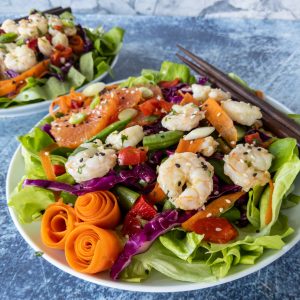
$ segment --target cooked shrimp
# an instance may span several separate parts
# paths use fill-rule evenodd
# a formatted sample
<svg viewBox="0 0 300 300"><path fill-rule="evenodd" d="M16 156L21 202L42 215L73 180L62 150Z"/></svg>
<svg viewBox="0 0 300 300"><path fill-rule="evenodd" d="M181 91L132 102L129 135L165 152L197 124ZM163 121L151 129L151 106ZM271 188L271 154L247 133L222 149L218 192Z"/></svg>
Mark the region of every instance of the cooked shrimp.
<svg viewBox="0 0 300 300"><path fill-rule="evenodd" d="M38 37L39 33L38 31L38 27L34 24L33 24L29 21L25 19L23 19L19 21L18 31L20 36L25 39Z"/></svg>
<svg viewBox="0 0 300 300"><path fill-rule="evenodd" d="M200 111L200 109L195 105L192 103L187 104L182 106L178 105L173 105L171 112L164 117L161 122L163 127L167 128L169 130L176 130L189 131L198 126L200 120L204 119L204 112Z"/></svg>
<svg viewBox="0 0 300 300"><path fill-rule="evenodd" d="M193 95L194 99L198 100L202 102L203 102L209 98L211 98L217 101L223 101L229 99L230 99L231 95L229 94L231 93L225 92L223 90L215 88L210 88L212 87L208 86L197 84L193 84L192 87Z"/></svg>
<svg viewBox="0 0 300 300"><path fill-rule="evenodd" d="M213 137L209 136L207 137L205 137L203 142L200 146L199 152L205 156L208 157L212 156L216 150L219 143L216 141L215 141Z"/></svg>
<svg viewBox="0 0 300 300"><path fill-rule="evenodd" d="M222 107L232 120L243 125L251 126L252 125L258 120L262 118L262 115L259 107L251 105L247 103L240 101L236 101L228 100L221 103Z"/></svg>
<svg viewBox="0 0 300 300"><path fill-rule="evenodd" d="M129 127L119 132L115 131L110 134L106 139L105 143L110 145L115 149L119 150L123 148L125 148L129 146L135 146L140 142L141 142L144 136L143 128L138 125L134 125L136 126Z"/></svg>
<svg viewBox="0 0 300 300"><path fill-rule="evenodd" d="M26 46L27 45L24 45L17 47L5 56L4 63L7 68L19 73L21 73L29 69L34 66L37 62L37 60L34 51Z"/></svg>
<svg viewBox="0 0 300 300"><path fill-rule="evenodd" d="M229 176L234 183L242 187L245 192L249 191L249 189L255 186L264 186L268 182L270 178L270 174L268 171L271 165L273 156L266 149L259 147L255 147L251 145L247 144L239 144L227 155L225 155L224 160L224 173Z"/></svg>
<svg viewBox="0 0 300 300"><path fill-rule="evenodd" d="M68 47L69 43L68 39L66 35L58 31L53 37L52 40L52 45L55 46L60 45L58 44L65 46L63 47Z"/></svg>
<svg viewBox="0 0 300 300"><path fill-rule="evenodd" d="M61 20L58 16L52 15L47 14L46 17L48 21L48 30L51 35L54 35L58 33L63 28L63 24Z"/></svg>
<svg viewBox="0 0 300 300"><path fill-rule="evenodd" d="M207 162L202 157L198 158L196 154L189 152L182 153L176 153L164 161L158 168L158 176L157 181L162 189L169 198L170 201L178 208L186 210L192 210L201 208L207 200L213 189L213 179L212 179L214 171L213 166Z"/></svg>
<svg viewBox="0 0 300 300"><path fill-rule="evenodd" d="M89 143L85 143L80 146L82 148L86 148L74 155L69 156L68 160L65 165L68 173L74 178L76 182L80 182L88 180L95 178L102 177L108 173L115 165L118 160L114 149L104 148L104 146L100 140L96 140Z"/></svg>
<svg viewBox="0 0 300 300"><path fill-rule="evenodd" d="M8 19L4 21L1 26L1 29L5 31L5 33L14 33L18 34L18 26L15 21L11 20L12 19Z"/></svg>
<svg viewBox="0 0 300 300"><path fill-rule="evenodd" d="M42 15L40 13L36 13L34 14L30 14L28 18L31 23L37 27L40 34L41 35L43 35L47 33L48 29L48 22L46 18Z"/></svg>
<svg viewBox="0 0 300 300"><path fill-rule="evenodd" d="M63 30L64 28L64 33L68 36L72 36L76 34L77 30L75 26L71 27L64 27Z"/></svg>
<svg viewBox="0 0 300 300"><path fill-rule="evenodd" d="M50 43L46 37L40 37L42 38L38 38L38 48L39 50L44 56L49 57L51 55L53 48Z"/></svg>

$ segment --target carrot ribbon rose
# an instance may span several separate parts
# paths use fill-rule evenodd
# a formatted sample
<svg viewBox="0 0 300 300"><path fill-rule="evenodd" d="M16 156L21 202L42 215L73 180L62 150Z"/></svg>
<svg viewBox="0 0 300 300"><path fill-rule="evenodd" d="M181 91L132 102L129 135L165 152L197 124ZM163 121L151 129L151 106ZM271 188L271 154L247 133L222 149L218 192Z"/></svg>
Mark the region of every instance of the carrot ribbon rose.
<svg viewBox="0 0 300 300"><path fill-rule="evenodd" d="M75 227L76 217L74 209L68 205L61 202L56 202L56 203L49 205L46 210L42 218L41 231L41 235L43 243L47 246L51 248L60 249L64 249L66 237L73 229Z"/></svg>
<svg viewBox="0 0 300 300"><path fill-rule="evenodd" d="M91 192L78 197L75 203L75 211L78 218L84 222L98 226L102 228L111 229L118 225L121 215L117 200L115 196L111 192L107 191L99 191L95 192Z"/></svg>
<svg viewBox="0 0 300 300"><path fill-rule="evenodd" d="M68 264L75 270L84 273L93 274L110 269L114 263L122 249L121 244L116 235L111 230L102 229L90 224L80 223L67 237L65 247L65 254Z"/></svg>

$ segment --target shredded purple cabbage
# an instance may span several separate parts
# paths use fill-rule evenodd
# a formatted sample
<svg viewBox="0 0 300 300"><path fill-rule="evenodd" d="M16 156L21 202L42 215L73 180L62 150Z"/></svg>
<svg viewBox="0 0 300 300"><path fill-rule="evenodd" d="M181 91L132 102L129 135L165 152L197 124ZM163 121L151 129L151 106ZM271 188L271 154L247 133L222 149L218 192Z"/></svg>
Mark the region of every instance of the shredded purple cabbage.
<svg viewBox="0 0 300 300"><path fill-rule="evenodd" d="M248 193L242 196L236 201L234 206L239 209L240 213L240 219L235 222L236 225L241 228L247 226L249 223L249 221L247 217L247 205L249 198L249 197Z"/></svg>
<svg viewBox="0 0 300 300"><path fill-rule="evenodd" d="M162 125L160 120L150 125L147 125L143 126L144 135L147 136L147 135L156 134L162 131L166 131L168 129L165 129Z"/></svg>
<svg viewBox="0 0 300 300"><path fill-rule="evenodd" d="M208 199L208 201L213 200L225 194L238 192L239 191L241 190L241 187L237 185L231 184L227 184L223 182L215 175L213 177L213 190L211 194Z"/></svg>
<svg viewBox="0 0 300 300"><path fill-rule="evenodd" d="M7 70L3 73L9 78L14 78L18 76L20 74L10 69Z"/></svg>
<svg viewBox="0 0 300 300"><path fill-rule="evenodd" d="M141 231L135 234L129 239L125 245L123 250L114 264L111 269L110 275L112 279L116 280L119 276L122 271L129 265L133 256L144 252L148 250L151 245L159 236L163 234L187 220L191 215L191 213L184 212L180 212L176 210L169 210L164 212L157 214L152 220L147 223Z"/></svg>
<svg viewBox="0 0 300 300"><path fill-rule="evenodd" d="M206 77L201 77L201 75L198 79L198 84L203 85L204 85L210 80Z"/></svg>
<svg viewBox="0 0 300 300"><path fill-rule="evenodd" d="M45 124L40 127L41 129L42 130L48 134L54 141L55 139L54 137L51 133L51 124Z"/></svg>
<svg viewBox="0 0 300 300"><path fill-rule="evenodd" d="M49 189L55 191L65 191L72 194L79 196L86 193L101 190L106 190L110 189L119 183L123 183L123 185L128 186L134 187L144 193L147 193L153 189L153 185L157 177L155 171L151 167L146 164L140 164L135 166L132 170L124 170L117 173L114 171L109 172L106 176L100 178L96 178L89 180L73 185L63 183L54 181L37 179L26 179L23 184L23 187L28 186L35 186L44 188ZM140 183L141 179L145 185L146 182L146 186Z"/></svg>
<svg viewBox="0 0 300 300"><path fill-rule="evenodd" d="M84 52L88 52L92 50L93 48L93 44L92 42L88 37L84 29L81 25L77 25L77 32L82 39L83 39L84 45Z"/></svg>
<svg viewBox="0 0 300 300"><path fill-rule="evenodd" d="M181 95L178 95L178 91L182 91L180 92L185 93L188 91L190 91L190 87L187 84L183 83L179 83L179 84L173 87L167 88L163 88L161 89L165 100L169 102L177 104L180 103L183 98Z"/></svg>

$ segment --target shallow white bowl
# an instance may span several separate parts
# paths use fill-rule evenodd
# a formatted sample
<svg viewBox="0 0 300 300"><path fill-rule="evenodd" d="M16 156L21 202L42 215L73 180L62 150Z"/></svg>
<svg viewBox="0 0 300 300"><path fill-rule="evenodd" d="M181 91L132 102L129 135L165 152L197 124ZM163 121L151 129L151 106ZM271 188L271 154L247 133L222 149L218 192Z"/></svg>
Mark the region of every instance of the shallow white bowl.
<svg viewBox="0 0 300 300"><path fill-rule="evenodd" d="M108 273L103 273L96 275L88 275L77 272L69 267L65 259L63 251L50 249L43 245L40 236L40 222L28 224L20 224L15 213L14 209L9 207L9 211L12 219L15 225L25 240L34 250L43 252L43 258L60 269L72 275L87 281L101 285L125 290L147 292L176 292L200 289L218 285L238 279L257 271L268 265L283 255L297 243L300 239L300 204L291 209L283 211L289 218L289 223L295 230L294 234L286 239L287 243L280 251L270 250L265 251L264 255L253 266L243 265L234 266L226 277L217 281L208 283L198 282L200 283L190 283L172 280L162 275L157 272L153 272L151 277L143 283L129 283L111 280ZM21 153L21 147L19 146L14 154L10 164L6 181L6 195L8 200L13 190L24 174L24 162ZM273 99L268 97L266 101L270 102L272 105L286 113L292 112L281 104ZM296 194L300 194L300 178L298 177L296 185Z"/></svg>
<svg viewBox="0 0 300 300"><path fill-rule="evenodd" d="M14 106L6 108L0 108L0 117L17 117L29 115L48 111L49 106L51 102L54 99L49 99L51 100L47 100L40 102L24 105L18 106ZM79 88L77 91L81 91L87 86L92 83L100 81L108 75L108 71L106 72L105 72L101 75L90 82ZM110 64L111 69L113 69L117 62L119 55L120 54L117 54L112 62L111 66Z"/></svg>

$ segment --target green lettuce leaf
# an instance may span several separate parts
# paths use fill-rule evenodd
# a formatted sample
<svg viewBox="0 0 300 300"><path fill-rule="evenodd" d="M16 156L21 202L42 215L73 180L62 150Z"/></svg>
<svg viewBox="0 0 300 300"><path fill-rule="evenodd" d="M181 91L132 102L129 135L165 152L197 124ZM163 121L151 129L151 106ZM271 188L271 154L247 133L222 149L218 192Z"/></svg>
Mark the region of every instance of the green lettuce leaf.
<svg viewBox="0 0 300 300"><path fill-rule="evenodd" d="M274 142L270 145L268 149L270 153L271 153L275 156L274 157L270 171L271 172L277 171L283 164L289 161L293 158L294 155L298 155L297 141L293 138L285 138L283 139L279 139Z"/></svg>
<svg viewBox="0 0 300 300"><path fill-rule="evenodd" d="M161 81L165 80L169 81L178 78L180 78L182 82L190 83L194 83L196 81L194 76L190 74L190 69L186 65L174 63L168 61L164 61L161 66L160 72L158 71L147 69L142 70L141 76L137 77L130 77L124 82L119 86L124 87L130 87L138 85L155 84Z"/></svg>
<svg viewBox="0 0 300 300"><path fill-rule="evenodd" d="M55 198L53 192L37 187L26 187L14 192L9 201L9 206L13 206L21 223L29 223L38 219L39 219L43 212L51 203L55 202Z"/></svg>
<svg viewBox="0 0 300 300"><path fill-rule="evenodd" d="M80 59L79 66L80 64L80 72L85 76L88 81L92 81L94 77L94 65L93 54L92 52L88 52L81 56Z"/></svg>
<svg viewBox="0 0 300 300"><path fill-rule="evenodd" d="M260 210L258 209L258 205L263 191L265 187L261 186L256 186L251 190L249 192L249 197L247 205L247 218L252 225L256 228L260 228Z"/></svg>
<svg viewBox="0 0 300 300"><path fill-rule="evenodd" d="M201 242L204 236L205 235L200 235L193 232L188 232L188 233L182 230L171 230L171 231L165 234L159 238L159 239L163 246L169 250L173 253L178 257L184 260L190 260L190 259L200 245Z"/></svg>
<svg viewBox="0 0 300 300"><path fill-rule="evenodd" d="M299 195L291 194L293 193L289 194L283 199L281 208L284 209L290 208L295 206L300 203L300 197Z"/></svg>
<svg viewBox="0 0 300 300"><path fill-rule="evenodd" d="M70 86L76 88L82 86L86 79L87 78L76 69L73 67L71 67L67 75L68 82L70 83Z"/></svg>
<svg viewBox="0 0 300 300"><path fill-rule="evenodd" d="M270 189L268 186L263 193L260 202L260 228L263 229L263 233L266 234L270 233L271 228L277 220L283 199L289 190L293 183L300 170L300 160L295 154L292 159L281 166L276 173L274 177L274 189L272 197L272 221L267 225L265 222L265 217L269 201L269 195Z"/></svg>
<svg viewBox="0 0 300 300"><path fill-rule="evenodd" d="M169 61L164 61L161 66L160 73L161 80L165 80L168 81L173 80L177 78L180 78L182 82L189 83L194 83L196 82L195 77L190 74L190 69L186 65L174 63Z"/></svg>
<svg viewBox="0 0 300 300"><path fill-rule="evenodd" d="M188 262L179 258L173 253L162 245L162 243L158 240L156 240L149 250L144 253L137 255L132 262L133 266L130 266L125 269L126 275L125 281L132 278L136 281L141 280L145 277L141 269L148 270L154 269L168 277L181 281L196 282L209 282L214 280L216 278L212 276L210 268L205 262L199 261ZM138 266L134 265L138 263Z"/></svg>
<svg viewBox="0 0 300 300"><path fill-rule="evenodd" d="M287 115L297 123L300 124L300 114L289 114Z"/></svg>

